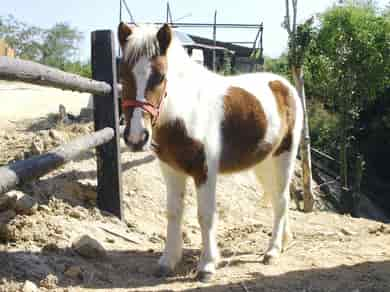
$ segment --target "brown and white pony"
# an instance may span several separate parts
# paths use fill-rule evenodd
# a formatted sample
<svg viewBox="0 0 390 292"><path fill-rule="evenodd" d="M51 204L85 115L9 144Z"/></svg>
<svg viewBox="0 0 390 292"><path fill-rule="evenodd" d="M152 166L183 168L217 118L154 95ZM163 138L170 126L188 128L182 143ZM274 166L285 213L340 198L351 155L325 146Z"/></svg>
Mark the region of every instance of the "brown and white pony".
<svg viewBox="0 0 390 292"><path fill-rule="evenodd" d="M165 25L159 28L153 25L138 25L130 26L121 22L118 29L118 35L123 54L121 69L123 92L123 108L126 120L125 142L132 151L143 151L152 149L158 157L167 188L167 213L168 221L166 247L159 261L159 271L162 276L171 273L182 257L182 231L183 199L187 177L193 177L197 190L198 218L201 229L202 243L201 257L198 266L198 278L203 281L210 280L215 272L219 255L216 240L217 221L216 204L216 183L218 173L230 173L251 168L271 200L274 216L272 237L264 257L264 262L268 263L280 254L291 235L288 222L289 188L300 138L303 116L301 102L295 89L285 78L269 73L244 74L232 77L219 76L191 60L180 43L174 36L169 26Z"/></svg>

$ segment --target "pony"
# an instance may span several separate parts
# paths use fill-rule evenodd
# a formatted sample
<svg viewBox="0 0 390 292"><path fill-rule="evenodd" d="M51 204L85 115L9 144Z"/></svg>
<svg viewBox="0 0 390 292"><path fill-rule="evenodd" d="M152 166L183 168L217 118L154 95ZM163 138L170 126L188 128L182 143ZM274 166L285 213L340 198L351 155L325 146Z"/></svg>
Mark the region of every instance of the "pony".
<svg viewBox="0 0 390 292"><path fill-rule="evenodd" d="M210 71L190 58L168 24L159 27L150 24L129 25L121 22L118 28L118 37L122 52L121 70L122 96L122 107L126 123L124 140L131 151L153 151L159 160L167 191L167 232L165 248L159 260L157 272L159 276L170 276L181 259L183 242L182 232L183 201L187 177L194 180L197 195L198 219L201 231L202 246L197 271L197 278L204 282L211 280L216 270L219 256L216 238L217 223L216 202L216 191L217 175L246 170L252 170L263 187L266 196L270 199L273 210L273 223L272 236L263 259L264 264L268 264L278 257L292 237L288 222L289 189L302 129L303 113L301 101L295 89L286 79L271 73L254 73L225 77Z"/></svg>

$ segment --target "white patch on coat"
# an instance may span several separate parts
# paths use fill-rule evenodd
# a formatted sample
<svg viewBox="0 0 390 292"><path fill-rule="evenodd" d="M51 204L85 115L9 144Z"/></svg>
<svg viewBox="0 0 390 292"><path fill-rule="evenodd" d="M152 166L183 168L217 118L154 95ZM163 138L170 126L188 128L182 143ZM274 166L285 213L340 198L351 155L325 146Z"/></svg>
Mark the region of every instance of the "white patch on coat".
<svg viewBox="0 0 390 292"><path fill-rule="evenodd" d="M136 99L139 101L145 101L145 97L144 97L147 81L151 72L151 67L150 62L146 57L141 57L135 65L133 69L133 73L135 77L136 81L136 89L137 87ZM144 130L145 132L146 127L143 116L143 109L136 107L138 108L134 108L133 114L130 123L130 129L128 139L129 143L136 144L143 140Z"/></svg>

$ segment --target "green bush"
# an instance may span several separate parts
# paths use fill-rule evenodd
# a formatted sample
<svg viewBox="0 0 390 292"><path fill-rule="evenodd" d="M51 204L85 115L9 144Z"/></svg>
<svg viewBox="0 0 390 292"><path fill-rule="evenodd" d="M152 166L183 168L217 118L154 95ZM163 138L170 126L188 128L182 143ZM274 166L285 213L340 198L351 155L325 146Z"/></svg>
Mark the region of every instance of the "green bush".
<svg viewBox="0 0 390 292"><path fill-rule="evenodd" d="M313 147L321 149L326 152L334 156L338 155L337 150L338 135L340 126L340 120L337 114L329 111L325 109L323 103L316 101L309 101L308 106L309 124L310 128L311 140Z"/></svg>

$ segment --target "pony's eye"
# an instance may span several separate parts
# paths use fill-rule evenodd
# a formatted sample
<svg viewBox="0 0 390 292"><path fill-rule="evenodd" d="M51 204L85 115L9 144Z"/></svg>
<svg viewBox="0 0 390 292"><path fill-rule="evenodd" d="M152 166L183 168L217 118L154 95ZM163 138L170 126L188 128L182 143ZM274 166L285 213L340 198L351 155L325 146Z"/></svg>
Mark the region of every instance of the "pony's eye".
<svg viewBox="0 0 390 292"><path fill-rule="evenodd" d="M161 73L156 73L156 81L159 83L163 82L164 78L165 80L165 75Z"/></svg>
<svg viewBox="0 0 390 292"><path fill-rule="evenodd" d="M166 76L162 73L158 72L154 72L151 77L150 80L151 84L149 84L153 87L158 85L164 81L165 77Z"/></svg>

